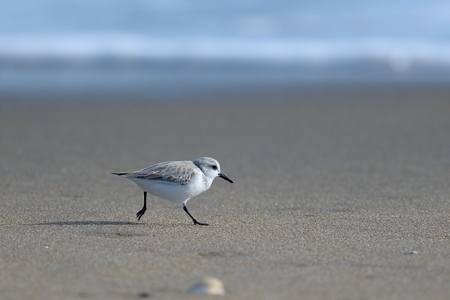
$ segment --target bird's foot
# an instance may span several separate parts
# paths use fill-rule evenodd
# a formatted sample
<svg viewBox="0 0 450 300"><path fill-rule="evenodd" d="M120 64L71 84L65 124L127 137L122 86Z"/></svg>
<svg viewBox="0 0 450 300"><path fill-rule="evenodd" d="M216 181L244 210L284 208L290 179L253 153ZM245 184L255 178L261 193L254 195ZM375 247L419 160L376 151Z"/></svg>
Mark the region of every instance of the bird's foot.
<svg viewBox="0 0 450 300"><path fill-rule="evenodd" d="M142 208L136 215L136 217L139 221L140 219L144 214L146 210L146 208Z"/></svg>
<svg viewBox="0 0 450 300"><path fill-rule="evenodd" d="M194 220L194 225L208 226L210 224L205 223L197 222L199 221Z"/></svg>

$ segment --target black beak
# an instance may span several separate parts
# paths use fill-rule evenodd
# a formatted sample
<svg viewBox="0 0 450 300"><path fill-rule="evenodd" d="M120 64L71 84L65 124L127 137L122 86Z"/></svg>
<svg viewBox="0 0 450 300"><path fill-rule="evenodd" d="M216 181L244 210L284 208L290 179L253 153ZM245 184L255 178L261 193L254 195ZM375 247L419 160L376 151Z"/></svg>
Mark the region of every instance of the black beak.
<svg viewBox="0 0 450 300"><path fill-rule="evenodd" d="M232 183L234 182L225 175L223 173L219 173L218 176L222 178L231 183Z"/></svg>

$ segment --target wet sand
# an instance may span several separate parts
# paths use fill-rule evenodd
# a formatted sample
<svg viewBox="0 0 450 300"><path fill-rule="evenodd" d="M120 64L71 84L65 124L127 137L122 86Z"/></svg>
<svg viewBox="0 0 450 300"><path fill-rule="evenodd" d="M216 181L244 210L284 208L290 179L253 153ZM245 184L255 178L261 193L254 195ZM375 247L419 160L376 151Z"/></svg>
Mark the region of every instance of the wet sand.
<svg viewBox="0 0 450 300"><path fill-rule="evenodd" d="M447 299L450 294L450 88L441 85L374 86L326 86L307 89L297 88L210 94L201 99L165 102L160 99L85 99L81 101L58 99L29 102L6 97L0 103L0 202L0 231L1 245L0 293L2 299L195 299L200 296L186 294L190 286L209 275L223 280L227 299ZM194 159L200 156L212 156L220 161L223 172L236 183L232 184L217 178L210 190L188 202L189 210L198 220L209 223L207 227L195 226L181 208L150 196L147 212L139 222L133 217L142 206L142 193L132 182L109 173L141 168L160 161Z"/></svg>

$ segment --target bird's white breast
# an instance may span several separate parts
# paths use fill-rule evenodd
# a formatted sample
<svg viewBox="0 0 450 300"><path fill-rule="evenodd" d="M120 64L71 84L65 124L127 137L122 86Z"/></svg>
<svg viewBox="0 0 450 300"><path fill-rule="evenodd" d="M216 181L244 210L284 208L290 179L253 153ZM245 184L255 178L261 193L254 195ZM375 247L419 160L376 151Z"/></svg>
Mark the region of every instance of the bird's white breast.
<svg viewBox="0 0 450 300"><path fill-rule="evenodd" d="M188 183L183 185L174 183L157 180L149 180L137 178L129 178L145 191L169 201L176 204L181 204L185 201L190 199L207 190L211 186L212 180L208 180L201 172L197 172Z"/></svg>

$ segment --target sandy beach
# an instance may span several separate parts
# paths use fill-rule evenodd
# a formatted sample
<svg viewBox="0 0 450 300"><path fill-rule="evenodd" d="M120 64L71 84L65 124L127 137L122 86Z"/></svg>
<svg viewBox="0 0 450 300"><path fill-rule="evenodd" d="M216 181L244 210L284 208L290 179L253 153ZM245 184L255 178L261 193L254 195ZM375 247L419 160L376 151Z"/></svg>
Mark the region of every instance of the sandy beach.
<svg viewBox="0 0 450 300"><path fill-rule="evenodd" d="M4 96L0 102L0 240L0 299L196 299L200 296L187 293L190 286L207 276L217 277L223 282L227 299L447 299L450 294L450 88L446 85L400 85L328 85L312 87L283 87L257 91L250 89L227 93L207 94L197 99L165 99L88 97L80 101L55 98L22 100ZM208 222L209 226L195 226L182 209L154 197L149 198L148 210L139 223L134 216L142 207L142 192L132 182L109 173L139 169L160 161L193 159L208 155L219 160L223 172L236 183L232 184L217 178L210 190L189 201L189 210L199 221Z"/></svg>

